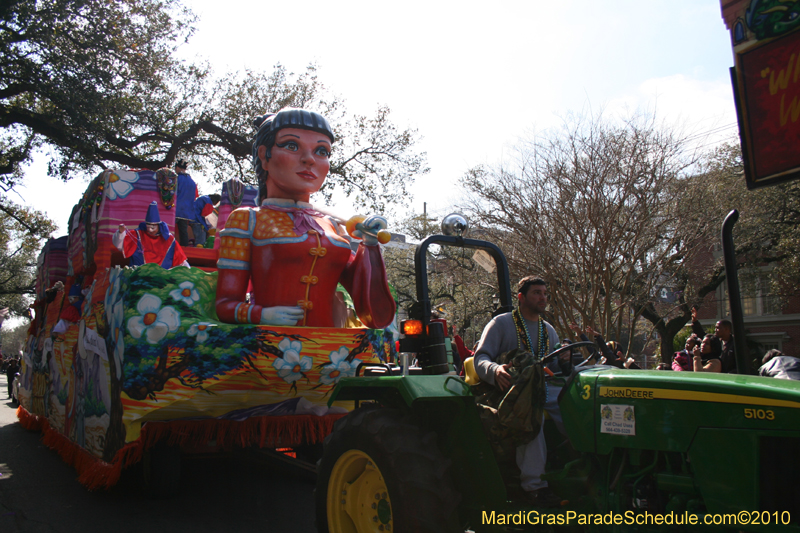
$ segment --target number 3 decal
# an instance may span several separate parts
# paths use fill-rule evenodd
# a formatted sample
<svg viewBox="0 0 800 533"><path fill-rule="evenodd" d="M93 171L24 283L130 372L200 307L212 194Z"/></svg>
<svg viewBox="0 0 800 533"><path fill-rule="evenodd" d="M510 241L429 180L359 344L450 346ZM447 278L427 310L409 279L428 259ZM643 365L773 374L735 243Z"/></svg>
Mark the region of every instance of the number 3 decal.
<svg viewBox="0 0 800 533"><path fill-rule="evenodd" d="M581 395L582 399L587 400L590 398L591 394L591 386L587 384L583 386L583 392Z"/></svg>

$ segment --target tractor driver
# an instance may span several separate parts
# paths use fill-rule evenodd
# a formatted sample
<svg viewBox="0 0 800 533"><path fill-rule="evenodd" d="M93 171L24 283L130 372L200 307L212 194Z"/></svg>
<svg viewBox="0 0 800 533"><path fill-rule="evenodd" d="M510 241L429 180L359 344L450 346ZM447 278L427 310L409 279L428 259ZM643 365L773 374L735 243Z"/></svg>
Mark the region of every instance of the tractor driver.
<svg viewBox="0 0 800 533"><path fill-rule="evenodd" d="M538 360L549 353L559 344L559 339L553 327L541 318L548 301L547 283L539 277L529 276L519 281L517 289L519 306L517 310L499 315L490 321L485 328L474 356L475 370L482 381L487 382L505 391L511 386L512 377L509 372L509 366L495 362L500 355L517 348L529 350ZM516 462L521 472L521 485L527 496L529 503L537 507L557 507L561 505L561 499L549 489L547 482L540 478L545 470L547 451L544 435L541 430L533 440L516 448ZM565 433L557 400L561 388L548 383L544 409L549 413L561 433ZM569 358L571 354L567 350L562 357Z"/></svg>

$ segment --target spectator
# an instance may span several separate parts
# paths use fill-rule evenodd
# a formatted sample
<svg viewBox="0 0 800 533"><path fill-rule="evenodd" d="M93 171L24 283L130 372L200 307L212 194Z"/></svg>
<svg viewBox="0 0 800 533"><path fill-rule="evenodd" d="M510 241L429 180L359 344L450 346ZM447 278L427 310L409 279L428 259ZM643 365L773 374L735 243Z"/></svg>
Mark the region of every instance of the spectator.
<svg viewBox="0 0 800 533"><path fill-rule="evenodd" d="M587 326L585 330L587 334L593 335L596 343L600 350L601 357L597 364L605 364L615 366L622 368L622 359L618 363L616 354L617 348L617 343L614 341L610 341L606 343L601 334L589 326Z"/></svg>
<svg viewBox="0 0 800 533"><path fill-rule="evenodd" d="M722 342L722 353L720 357L723 373L737 373L737 367L734 349L734 341L732 333L732 324L730 320L725 319L718 321L715 325L715 334Z"/></svg>
<svg viewBox="0 0 800 533"><path fill-rule="evenodd" d="M590 340L587 336L581 329L578 324L574 322L570 324L569 328L575 332L579 336L580 340L586 342L590 342ZM596 348L593 347L588 359L586 359L587 363L591 365L595 363L599 357L599 354ZM579 363L584 361L582 359Z"/></svg>
<svg viewBox="0 0 800 533"><path fill-rule="evenodd" d="M8 389L8 397L11 398L12 394L12 387L14 378L20 368L19 363L17 359L11 359L8 364L6 368L6 373Z"/></svg>
<svg viewBox="0 0 800 533"><path fill-rule="evenodd" d="M800 380L800 359L793 357L784 355L781 351L774 349L768 351L762 359L762 364L758 372L761 376L781 379Z"/></svg>
<svg viewBox="0 0 800 533"><path fill-rule="evenodd" d="M693 333L686 340L684 349L675 353L672 363L672 370L679 371L693 371L693 364L692 360L694 347L700 344L699 338Z"/></svg>
<svg viewBox="0 0 800 533"><path fill-rule="evenodd" d="M693 370L696 372L721 372L721 364L720 357L722 353L722 342L716 335L708 334L703 339L700 346L695 346L693 350Z"/></svg>
<svg viewBox="0 0 800 533"><path fill-rule="evenodd" d="M641 369L641 367L636 363L634 358L633 357L629 357L623 364L624 368L631 369Z"/></svg>
<svg viewBox="0 0 800 533"><path fill-rule="evenodd" d="M583 362L584 358L581 353L579 348L574 348L570 350L571 361L573 366L577 365ZM573 344L572 340L568 338L563 338L561 344L562 347L567 346Z"/></svg>
<svg viewBox="0 0 800 533"><path fill-rule="evenodd" d="M730 320L723 319L715 323L715 334L722 344L722 351L720 355L721 372L726 373L735 373L737 368L735 359L734 348L734 342L732 332L732 324ZM693 306L691 310L692 322L692 331L701 339L707 334L697 319L698 306Z"/></svg>

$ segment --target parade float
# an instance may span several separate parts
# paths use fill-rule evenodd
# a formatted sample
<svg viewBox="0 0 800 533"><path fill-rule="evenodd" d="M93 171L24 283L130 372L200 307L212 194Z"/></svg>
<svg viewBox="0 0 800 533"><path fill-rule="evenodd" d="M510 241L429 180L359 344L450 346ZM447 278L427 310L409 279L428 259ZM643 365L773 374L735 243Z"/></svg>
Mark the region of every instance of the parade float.
<svg viewBox="0 0 800 533"><path fill-rule="evenodd" d="M132 268L111 239L120 224L135 227L155 200L161 220L174 232L175 173L168 169L154 170L106 170L94 179L72 212L67 236L50 240L40 254L33 318L23 358L19 418L24 427L43 431L43 441L77 469L80 482L90 489L114 486L123 469L144 460L148 465L165 464L147 455L161 449L214 451L253 447L284 450L319 443L332 429L334 421L352 408L352 401L326 405L333 387L344 376L354 376L360 362L385 362L393 347L382 330L359 327L311 327L222 322L217 315L218 256L226 253L217 236L213 248L184 248L190 267L163 268L155 263ZM255 214L257 190L232 180L222 185L218 227L223 228L234 209L247 206ZM310 278L326 280L325 263L315 257ZM246 299L258 302L261 279L251 281ZM340 285L336 302L353 302ZM287 280L269 280L275 290ZM318 236L314 249L325 255ZM338 240L357 242L344 234ZM175 488L175 479L165 482Z"/></svg>

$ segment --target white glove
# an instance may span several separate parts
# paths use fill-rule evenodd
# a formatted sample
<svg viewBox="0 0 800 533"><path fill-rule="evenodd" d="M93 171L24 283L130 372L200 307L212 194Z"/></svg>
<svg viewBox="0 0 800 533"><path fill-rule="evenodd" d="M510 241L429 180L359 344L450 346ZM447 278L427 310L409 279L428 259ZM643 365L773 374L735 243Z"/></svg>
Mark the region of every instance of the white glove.
<svg viewBox="0 0 800 533"><path fill-rule="evenodd" d="M302 320L304 313L303 309L299 307L281 306L262 308L260 323L266 325L289 326L295 326L299 320Z"/></svg>

